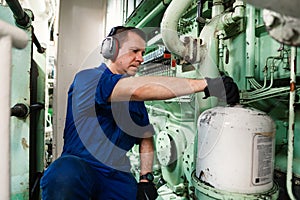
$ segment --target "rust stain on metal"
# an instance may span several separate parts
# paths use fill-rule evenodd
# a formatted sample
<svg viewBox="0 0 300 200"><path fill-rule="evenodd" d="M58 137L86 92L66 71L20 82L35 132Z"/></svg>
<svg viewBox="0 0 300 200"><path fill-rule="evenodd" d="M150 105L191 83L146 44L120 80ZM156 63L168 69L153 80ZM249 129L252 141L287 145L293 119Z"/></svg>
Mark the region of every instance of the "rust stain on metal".
<svg viewBox="0 0 300 200"><path fill-rule="evenodd" d="M257 135L260 135L268 137L274 137L275 133L276 132L262 132L258 133L254 133Z"/></svg>
<svg viewBox="0 0 300 200"><path fill-rule="evenodd" d="M26 139L24 138L23 137L21 143L24 150L28 149L29 147L29 146Z"/></svg>
<svg viewBox="0 0 300 200"><path fill-rule="evenodd" d="M295 84L295 82L291 82L290 85L290 91L294 92L296 87Z"/></svg>

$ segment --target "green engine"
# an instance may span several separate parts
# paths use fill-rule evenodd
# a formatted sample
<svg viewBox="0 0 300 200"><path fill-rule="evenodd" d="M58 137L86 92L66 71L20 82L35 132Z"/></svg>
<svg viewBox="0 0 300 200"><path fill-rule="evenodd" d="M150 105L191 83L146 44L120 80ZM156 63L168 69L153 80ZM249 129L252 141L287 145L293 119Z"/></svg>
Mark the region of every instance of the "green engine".
<svg viewBox="0 0 300 200"><path fill-rule="evenodd" d="M141 3L133 14L126 19L126 26L138 26L148 33L149 40L144 62L139 73L140 76L155 75L197 78L214 77L224 74L230 75L238 84L240 90L241 102L242 107L260 110L272 119L276 134L268 137L274 137L274 159L265 161L273 167L272 173L274 181L269 180L273 186L264 192L258 188L250 192L219 189L218 182L214 184L201 180L195 172L198 164L200 145L197 138L204 135L198 127L201 114L221 104L216 99L204 100L203 94L191 95L164 101L151 101L146 103L151 120L156 130L155 142L156 146L156 156L155 175L160 195L159 199L276 199L299 198L299 131L299 91L297 84L299 77L299 52L297 48L299 40L296 29L291 27L300 23L298 19L255 7L242 1L172 1L163 7L159 1L153 12L145 13L149 6L146 1ZM137 149L133 149L130 155L133 165L133 171L138 178L138 158ZM254 161L254 139L247 139L251 143L248 154L252 152L249 165ZM253 126L259 129L260 123L249 119L245 126ZM225 174L230 172L229 168L236 167L225 164L223 170ZM268 156L265 149L260 151L264 152L259 156L261 160ZM230 145L239 146L241 141L231 141ZM231 183L233 179L229 178L220 182ZM237 123L245 115L236 116ZM219 126L226 126L227 121L225 119ZM287 37L289 29L293 29L292 34ZM218 138L215 138L215 147L219 144ZM199 175L212 176L213 172ZM245 134L245 130L240 129L240 134ZM229 153L229 149L225 147L223 151ZM262 149L266 144L257 146ZM235 172L229 176L238 176ZM244 176L239 178L247 182ZM215 160L222 160L221 156ZM211 167L218 162L214 161Z"/></svg>

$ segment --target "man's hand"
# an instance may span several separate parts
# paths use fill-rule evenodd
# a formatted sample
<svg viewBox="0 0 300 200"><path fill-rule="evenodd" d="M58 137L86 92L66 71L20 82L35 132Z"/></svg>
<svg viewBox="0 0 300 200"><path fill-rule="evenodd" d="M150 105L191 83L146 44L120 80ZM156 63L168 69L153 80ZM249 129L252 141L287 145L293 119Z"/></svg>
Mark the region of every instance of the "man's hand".
<svg viewBox="0 0 300 200"><path fill-rule="evenodd" d="M154 200L156 199L158 195L157 191L153 182L139 182L138 185L137 195L137 199L135 200Z"/></svg>
<svg viewBox="0 0 300 200"><path fill-rule="evenodd" d="M204 99L205 99L211 96L214 96L218 98L223 101L226 101L228 105L229 104L231 105L239 103L240 99L239 92L238 88L236 84L231 77L223 75L222 77L214 78L205 78L205 79L207 83L207 87L204 89L205 95Z"/></svg>

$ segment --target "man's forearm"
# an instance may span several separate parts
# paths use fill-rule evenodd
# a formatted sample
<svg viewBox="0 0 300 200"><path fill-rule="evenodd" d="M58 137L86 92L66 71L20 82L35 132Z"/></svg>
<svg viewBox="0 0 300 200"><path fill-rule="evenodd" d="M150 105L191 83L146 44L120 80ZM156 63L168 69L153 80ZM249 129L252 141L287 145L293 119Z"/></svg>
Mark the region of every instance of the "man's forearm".
<svg viewBox="0 0 300 200"><path fill-rule="evenodd" d="M142 175L152 171L153 162L154 158L154 150L153 137L149 137L151 138L143 138L140 144L140 166L141 170L140 171L140 175Z"/></svg>
<svg viewBox="0 0 300 200"><path fill-rule="evenodd" d="M207 84L205 79L198 80L194 79L181 78L175 77L150 77L144 76L146 77L138 77L124 78L119 81L116 85L113 91L109 100L112 101L137 100L137 101L152 100L162 100L194 93L197 92L203 91Z"/></svg>

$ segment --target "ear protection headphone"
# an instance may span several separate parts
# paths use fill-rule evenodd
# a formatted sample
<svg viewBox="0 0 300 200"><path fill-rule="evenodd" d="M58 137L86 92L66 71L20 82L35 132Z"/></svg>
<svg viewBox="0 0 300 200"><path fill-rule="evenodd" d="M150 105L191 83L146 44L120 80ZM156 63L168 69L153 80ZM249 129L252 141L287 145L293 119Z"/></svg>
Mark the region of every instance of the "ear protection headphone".
<svg viewBox="0 0 300 200"><path fill-rule="evenodd" d="M117 27L113 27L108 35L103 41L101 47L101 52L100 52L103 56L104 58L109 59L113 61L117 58L119 51L119 45L120 45L118 40L114 35L121 33L121 32L131 30L136 28L134 27L129 27L119 26L115 26Z"/></svg>
<svg viewBox="0 0 300 200"><path fill-rule="evenodd" d="M117 39L111 36L107 36L103 41L101 47L101 52L100 52L103 56L104 58L109 59L113 61L115 60L118 54L119 50L119 43Z"/></svg>
<svg viewBox="0 0 300 200"><path fill-rule="evenodd" d="M119 42L117 38L113 37L115 35L119 32L119 33L126 30L133 29L122 26L115 26L117 27L113 27L108 35L103 41L101 47L101 52L100 52L103 56L105 58L114 61L118 55L119 51Z"/></svg>

